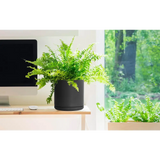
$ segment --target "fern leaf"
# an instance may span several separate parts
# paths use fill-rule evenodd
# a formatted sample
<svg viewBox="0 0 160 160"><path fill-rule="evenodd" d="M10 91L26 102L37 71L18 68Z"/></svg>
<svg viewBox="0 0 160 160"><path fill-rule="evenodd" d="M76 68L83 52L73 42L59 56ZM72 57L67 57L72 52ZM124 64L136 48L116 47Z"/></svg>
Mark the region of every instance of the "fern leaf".
<svg viewBox="0 0 160 160"><path fill-rule="evenodd" d="M39 78L36 84L40 86L39 87L38 89L40 89L44 87L49 80L48 80L45 78L41 78L40 80Z"/></svg>
<svg viewBox="0 0 160 160"><path fill-rule="evenodd" d="M100 111L104 111L104 107L101 106L100 103L96 103L97 107Z"/></svg>
<svg viewBox="0 0 160 160"><path fill-rule="evenodd" d="M69 81L67 82L70 86L71 84L79 93L79 89L77 83L73 81Z"/></svg>
<svg viewBox="0 0 160 160"><path fill-rule="evenodd" d="M75 36L72 38L72 40L68 47L66 51L66 57L68 58L70 55L71 52L72 54L71 47L72 46Z"/></svg>

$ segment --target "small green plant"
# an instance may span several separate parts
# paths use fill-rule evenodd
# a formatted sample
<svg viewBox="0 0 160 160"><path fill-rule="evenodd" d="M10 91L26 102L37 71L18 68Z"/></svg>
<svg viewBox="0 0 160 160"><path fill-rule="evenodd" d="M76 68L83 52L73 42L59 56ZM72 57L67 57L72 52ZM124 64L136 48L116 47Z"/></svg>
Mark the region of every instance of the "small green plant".
<svg viewBox="0 0 160 160"><path fill-rule="evenodd" d="M139 99L135 99L135 106L136 107L132 108L131 112L131 116L130 114L131 118L135 121L146 122L159 122L160 120L160 103L158 102L154 104L153 104L148 96L146 96L146 104L141 102Z"/></svg>
<svg viewBox="0 0 160 160"><path fill-rule="evenodd" d="M111 108L107 110L106 110L98 103L97 102L97 106L100 111L104 111L107 118L113 122L125 122L129 119L131 119L137 122L160 122L160 102L154 101L156 102L151 102L150 98L147 95L146 98L146 102L142 103L139 99L131 97L129 100L129 101L125 106L125 101L124 99L119 103L116 101L110 98L109 101L111 102L115 101L114 102L114 103L115 104L111 103Z"/></svg>
<svg viewBox="0 0 160 160"><path fill-rule="evenodd" d="M52 99L52 96L54 92L55 86L59 80L65 80L69 83L68 84L73 86L78 92L80 90L79 89L75 80L84 80L88 85L92 82L98 81L108 86L111 90L115 90L114 89L113 85L109 82L109 78L106 73L105 70L102 65L97 65L95 66L91 63L99 60L102 56L103 55L96 54L92 49L94 45L94 44L89 45L88 48L85 49L81 51L77 49L74 53L71 48L74 40L74 37L69 45L65 44L61 39L61 46L57 45L58 49L57 48L58 54L57 52L52 50L49 46L46 45L47 49L48 47L48 52L43 52L42 57L36 59L38 60L34 61L30 61L26 60L26 62L33 64L38 67L37 68L29 66L33 70L26 75L27 78L31 78L29 77L35 75L39 75L42 77L38 79L37 80L37 84L39 88L40 89L50 82L51 84L51 91L49 97L46 99L47 103L50 103Z"/></svg>
<svg viewBox="0 0 160 160"><path fill-rule="evenodd" d="M97 103L97 106L100 111L104 111L107 118L112 122L126 122L130 117L130 111L132 106L131 102L132 103L133 98L131 97L129 100L129 101L125 106L124 102L125 104L125 99L124 99L119 103L115 100L113 100L114 102L113 108L112 106L109 110L105 110L102 106L99 105L101 104Z"/></svg>

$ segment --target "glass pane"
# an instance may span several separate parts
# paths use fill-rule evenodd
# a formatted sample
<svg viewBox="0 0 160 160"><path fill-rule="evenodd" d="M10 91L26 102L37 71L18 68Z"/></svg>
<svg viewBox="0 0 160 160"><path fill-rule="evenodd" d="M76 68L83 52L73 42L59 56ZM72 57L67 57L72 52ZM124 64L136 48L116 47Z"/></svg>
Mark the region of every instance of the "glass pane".
<svg viewBox="0 0 160 160"><path fill-rule="evenodd" d="M121 101L122 99L126 99L125 102L127 102L130 97L138 98L144 102L145 102L145 97L147 94L154 103L160 101L160 30L105 30L105 52L106 56L105 63L105 67L106 71L109 76L111 81L114 85L117 91L114 93L109 90L108 87L105 87L105 105L106 109L110 108L113 103L111 100L113 98L117 100L117 101Z"/></svg>

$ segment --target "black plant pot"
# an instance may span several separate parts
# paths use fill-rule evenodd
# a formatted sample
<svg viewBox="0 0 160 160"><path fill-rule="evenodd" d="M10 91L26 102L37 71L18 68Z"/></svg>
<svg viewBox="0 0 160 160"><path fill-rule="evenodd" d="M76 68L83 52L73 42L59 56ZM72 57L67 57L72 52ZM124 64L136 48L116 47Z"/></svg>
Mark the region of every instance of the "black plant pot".
<svg viewBox="0 0 160 160"><path fill-rule="evenodd" d="M63 80L59 80L55 87L54 97L55 109L65 111L72 111L79 110L83 109L84 105L84 81L82 80L75 80L76 84L77 83L79 89L79 93L72 85L69 86L67 82L68 81Z"/></svg>

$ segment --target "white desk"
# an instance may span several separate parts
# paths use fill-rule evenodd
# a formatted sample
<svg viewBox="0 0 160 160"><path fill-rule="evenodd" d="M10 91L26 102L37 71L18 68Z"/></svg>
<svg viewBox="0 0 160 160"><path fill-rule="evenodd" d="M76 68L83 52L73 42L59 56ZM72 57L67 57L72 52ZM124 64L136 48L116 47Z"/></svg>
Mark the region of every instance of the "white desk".
<svg viewBox="0 0 160 160"><path fill-rule="evenodd" d="M86 106L81 110L77 111L61 111L57 110L52 106L38 106L38 110L31 110L27 107L29 106L9 106L12 108L24 108L24 111L20 112L0 112L0 117L10 118L10 116L15 115L21 116L26 115L59 115L57 114L62 115L81 115L81 130L85 130L86 123L85 119L85 115L91 114L91 113L90 109ZM2 106L0 107L4 107L6 106Z"/></svg>

